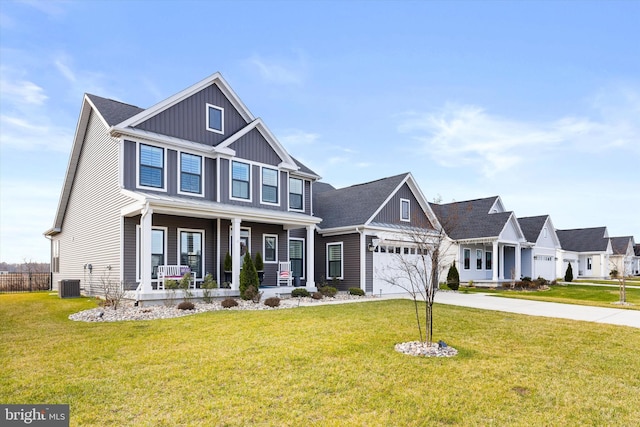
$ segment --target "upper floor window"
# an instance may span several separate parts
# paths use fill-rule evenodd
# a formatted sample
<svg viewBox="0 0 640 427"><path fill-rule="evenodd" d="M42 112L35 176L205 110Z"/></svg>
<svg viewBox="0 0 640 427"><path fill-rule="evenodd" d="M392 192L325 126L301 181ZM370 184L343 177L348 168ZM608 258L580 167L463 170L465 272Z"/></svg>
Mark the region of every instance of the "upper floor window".
<svg viewBox="0 0 640 427"><path fill-rule="evenodd" d="M232 164L232 198L246 199L250 200L250 166L249 164L233 161Z"/></svg>
<svg viewBox="0 0 640 427"><path fill-rule="evenodd" d="M188 193L201 194L202 192L202 157L186 153L180 153L180 191Z"/></svg>
<svg viewBox="0 0 640 427"><path fill-rule="evenodd" d="M224 109L207 103L206 115L207 130L217 133L224 134Z"/></svg>
<svg viewBox="0 0 640 427"><path fill-rule="evenodd" d="M139 144L139 185L141 186L159 188L164 188L164 149L143 144Z"/></svg>
<svg viewBox="0 0 640 427"><path fill-rule="evenodd" d="M277 170L266 168L262 168L262 201L268 203L278 203L278 181L279 183L278 174L279 174Z"/></svg>
<svg viewBox="0 0 640 427"><path fill-rule="evenodd" d="M289 178L289 205L290 209L301 210L303 209L303 180L296 178Z"/></svg>
<svg viewBox="0 0 640 427"><path fill-rule="evenodd" d="M400 216L401 221L410 221L410 201L406 199L400 199L401 209L401 218Z"/></svg>

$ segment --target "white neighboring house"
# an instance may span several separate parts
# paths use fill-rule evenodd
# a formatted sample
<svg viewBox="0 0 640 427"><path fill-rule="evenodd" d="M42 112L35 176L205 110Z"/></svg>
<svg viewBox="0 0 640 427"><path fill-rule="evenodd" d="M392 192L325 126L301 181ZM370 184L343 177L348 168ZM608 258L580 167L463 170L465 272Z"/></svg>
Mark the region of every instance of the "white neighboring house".
<svg viewBox="0 0 640 427"><path fill-rule="evenodd" d="M634 274L634 260L637 265L637 263L634 251L635 242L633 236L624 236L620 237L611 237L611 244L613 253L610 257L609 261L610 265L610 270L616 269L621 274L625 276L630 276Z"/></svg>
<svg viewBox="0 0 640 427"><path fill-rule="evenodd" d="M546 215L531 217L519 218L518 221L527 241L531 247L523 247L521 252L522 272L523 277L529 276L533 279L540 277L552 281L558 277L556 271L556 255L561 246L550 216Z"/></svg>
<svg viewBox="0 0 640 427"><path fill-rule="evenodd" d="M635 244L634 247L634 251L633 270L632 274L635 275L640 275L640 244Z"/></svg>
<svg viewBox="0 0 640 427"><path fill-rule="evenodd" d="M593 228L588 228L564 230L555 230L560 241L561 247L558 251L556 268L558 277L564 277L569 264L571 264L574 278L586 278L601 279L608 278L610 269L609 258L613 253L610 239L606 227L597 227Z"/></svg>
<svg viewBox="0 0 640 427"><path fill-rule="evenodd" d="M461 283L472 281L493 286L511 280L512 276L518 281L521 277L521 248L528 245L514 213L506 211L499 195L487 198L444 204L429 203L451 242L447 256L456 261Z"/></svg>

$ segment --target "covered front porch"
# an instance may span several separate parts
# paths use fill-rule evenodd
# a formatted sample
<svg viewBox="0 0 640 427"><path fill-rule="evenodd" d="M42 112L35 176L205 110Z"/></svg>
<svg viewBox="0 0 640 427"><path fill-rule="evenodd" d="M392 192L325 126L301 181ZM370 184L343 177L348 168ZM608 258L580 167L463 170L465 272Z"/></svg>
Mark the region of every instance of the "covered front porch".
<svg viewBox="0 0 640 427"><path fill-rule="evenodd" d="M521 242L503 241L496 239L484 239L482 240L470 240L458 243L458 269L461 282L483 283L496 285L513 280L519 280L521 276Z"/></svg>

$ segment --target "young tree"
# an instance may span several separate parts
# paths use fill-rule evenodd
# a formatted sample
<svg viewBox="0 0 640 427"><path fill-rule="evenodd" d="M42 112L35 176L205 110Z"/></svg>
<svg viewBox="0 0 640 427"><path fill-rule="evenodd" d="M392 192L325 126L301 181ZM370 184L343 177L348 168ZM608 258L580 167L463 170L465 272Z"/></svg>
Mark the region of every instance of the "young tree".
<svg viewBox="0 0 640 427"><path fill-rule="evenodd" d="M624 273L620 273L617 269L617 267L612 263L613 266L610 272L611 277L617 280L619 284L619 303L624 305L627 304L626 297L626 281Z"/></svg>

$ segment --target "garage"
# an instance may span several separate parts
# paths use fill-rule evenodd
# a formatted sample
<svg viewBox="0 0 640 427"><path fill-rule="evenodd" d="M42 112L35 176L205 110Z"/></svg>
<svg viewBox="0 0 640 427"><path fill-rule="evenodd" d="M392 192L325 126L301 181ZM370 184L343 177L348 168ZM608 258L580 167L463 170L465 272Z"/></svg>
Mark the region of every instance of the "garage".
<svg viewBox="0 0 640 427"><path fill-rule="evenodd" d="M395 245L382 243L378 245L373 252L373 294L377 295L394 294L407 292L404 288L410 288L411 286L406 270L403 266L409 263L413 265L422 265L422 256L419 249L414 246L400 244L396 243Z"/></svg>
<svg viewBox="0 0 640 427"><path fill-rule="evenodd" d="M534 255L534 277L531 279L535 279L539 277L542 277L550 281L556 279L555 270L555 257L546 255Z"/></svg>

